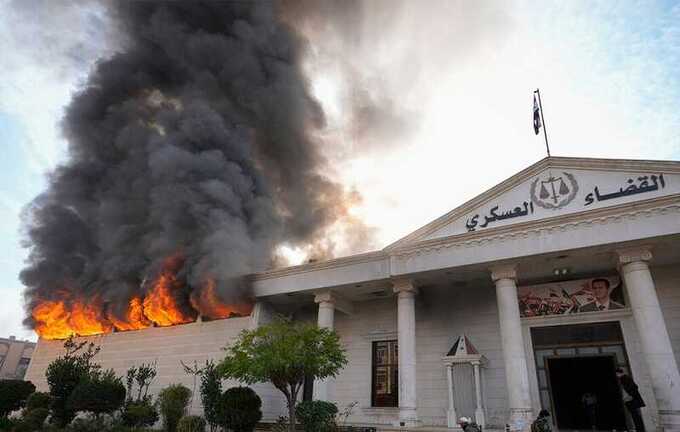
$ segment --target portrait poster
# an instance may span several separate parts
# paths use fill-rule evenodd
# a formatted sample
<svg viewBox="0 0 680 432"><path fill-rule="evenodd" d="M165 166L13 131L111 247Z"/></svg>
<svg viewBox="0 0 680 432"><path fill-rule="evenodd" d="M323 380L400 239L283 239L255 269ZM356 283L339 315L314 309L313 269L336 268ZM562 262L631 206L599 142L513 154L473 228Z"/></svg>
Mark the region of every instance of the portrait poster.
<svg viewBox="0 0 680 432"><path fill-rule="evenodd" d="M592 312L598 312L622 309L626 307L621 280L619 276L610 276L560 282L529 286L519 286L518 291L520 313L521 317L528 317L558 315Z"/></svg>

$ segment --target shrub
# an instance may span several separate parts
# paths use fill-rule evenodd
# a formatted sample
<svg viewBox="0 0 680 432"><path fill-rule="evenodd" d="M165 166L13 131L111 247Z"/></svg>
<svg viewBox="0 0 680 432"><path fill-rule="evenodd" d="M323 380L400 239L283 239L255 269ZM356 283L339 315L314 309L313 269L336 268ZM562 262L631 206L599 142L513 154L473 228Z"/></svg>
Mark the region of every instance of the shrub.
<svg viewBox="0 0 680 432"><path fill-rule="evenodd" d="M188 403L191 396L191 390L180 384L174 384L167 387L160 392L158 397L160 404L160 410L163 417L163 427L166 432L175 432L179 419L185 414Z"/></svg>
<svg viewBox="0 0 680 432"><path fill-rule="evenodd" d="M16 380L0 380L0 417L5 417L11 412L21 408L24 406L29 395L35 391L35 386L30 381Z"/></svg>
<svg viewBox="0 0 680 432"><path fill-rule="evenodd" d="M115 376L113 370L109 370L103 373L96 373L78 384L69 397L68 402L68 407L75 412L82 411L90 412L97 416L101 414L111 414L122 406L125 400L126 390L120 378Z"/></svg>
<svg viewBox="0 0 680 432"><path fill-rule="evenodd" d="M145 398L139 401L130 401L125 404L122 412L121 419L124 425L133 428L140 428L149 427L155 424L159 418L158 412L155 406L151 404L149 398Z"/></svg>
<svg viewBox="0 0 680 432"><path fill-rule="evenodd" d="M33 410L37 408L49 408L50 400L50 394L43 392L34 392L27 398L26 403L26 410L28 411Z"/></svg>
<svg viewBox="0 0 680 432"><path fill-rule="evenodd" d="M229 429L235 432L251 432L262 417L261 406L261 399L251 388L245 387L233 387L224 392L220 409L220 423L225 429Z"/></svg>
<svg viewBox="0 0 680 432"><path fill-rule="evenodd" d="M206 424L206 421L202 417L189 415L190 416L185 416L180 419L177 426L177 432L204 432Z"/></svg>
<svg viewBox="0 0 680 432"><path fill-rule="evenodd" d="M302 426L305 432L323 432L332 431L335 426L335 417L338 412L337 406L333 403L319 400L305 401L299 403L296 408L296 415Z"/></svg>
<svg viewBox="0 0 680 432"><path fill-rule="evenodd" d="M14 432L25 432L42 431L44 423L49 414L49 410L44 407L37 407L32 409L26 410L21 420L17 422Z"/></svg>

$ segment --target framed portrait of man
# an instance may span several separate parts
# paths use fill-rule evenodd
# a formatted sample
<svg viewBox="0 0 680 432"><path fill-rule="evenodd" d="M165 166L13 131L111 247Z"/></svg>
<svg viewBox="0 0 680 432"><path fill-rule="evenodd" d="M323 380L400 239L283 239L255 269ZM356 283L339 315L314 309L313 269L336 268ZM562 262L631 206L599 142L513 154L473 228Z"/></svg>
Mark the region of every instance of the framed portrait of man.
<svg viewBox="0 0 680 432"><path fill-rule="evenodd" d="M611 311L624 309L626 306L621 279L617 276L605 276L592 278L519 287L518 292L521 317L527 317L572 314L578 313Z"/></svg>

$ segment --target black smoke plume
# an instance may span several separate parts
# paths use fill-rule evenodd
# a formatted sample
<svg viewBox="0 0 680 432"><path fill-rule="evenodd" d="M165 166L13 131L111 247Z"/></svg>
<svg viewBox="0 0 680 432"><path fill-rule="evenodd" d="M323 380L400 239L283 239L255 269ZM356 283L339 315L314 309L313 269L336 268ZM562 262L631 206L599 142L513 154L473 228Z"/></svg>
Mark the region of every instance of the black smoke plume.
<svg viewBox="0 0 680 432"><path fill-rule="evenodd" d="M178 255L183 257L178 275L187 288L176 295L186 298L209 277L216 279L219 294L225 302L242 300L248 291L242 275L267 268L273 261L275 247L283 242L295 245L314 242L335 219L345 197L342 187L323 176L325 165L313 132L324 126L324 114L311 95L300 65L306 42L279 18L278 4L266 1L214 2L123 1L112 3L111 10L121 35L122 49L110 58L99 61L66 110L62 127L69 144L67 161L49 175L49 187L26 208L24 218L30 258L20 277L26 287L28 313L43 300L97 299L118 315L133 295L143 296L150 280L157 276L165 259ZM26 325L35 325L29 315Z"/></svg>

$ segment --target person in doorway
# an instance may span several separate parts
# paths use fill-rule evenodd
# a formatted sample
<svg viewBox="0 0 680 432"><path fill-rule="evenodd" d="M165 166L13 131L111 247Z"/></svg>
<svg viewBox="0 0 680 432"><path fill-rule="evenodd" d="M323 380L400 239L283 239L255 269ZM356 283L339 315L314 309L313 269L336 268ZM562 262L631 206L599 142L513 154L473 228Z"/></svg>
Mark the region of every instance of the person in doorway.
<svg viewBox="0 0 680 432"><path fill-rule="evenodd" d="M460 427L462 428L463 432L481 432L481 427L474 422L472 422L470 418L466 417L460 417L459 422Z"/></svg>
<svg viewBox="0 0 680 432"><path fill-rule="evenodd" d="M593 279L590 285L590 290L595 300L580 307L578 312L592 312L599 311L623 309L623 305L615 301L610 298L610 283L608 279L604 278Z"/></svg>
<svg viewBox="0 0 680 432"><path fill-rule="evenodd" d="M645 432L645 428L640 409L646 405L639 392L637 385L631 377L624 372L622 368L617 368L616 373L623 391L623 401L631 416L636 430L638 432Z"/></svg>
<svg viewBox="0 0 680 432"><path fill-rule="evenodd" d="M597 430L597 406L598 402L597 398L595 394L591 392L587 392L582 395L581 402L587 417L589 424L593 431Z"/></svg>
<svg viewBox="0 0 680 432"><path fill-rule="evenodd" d="M538 416L531 426L531 432L552 432L552 426L550 418L550 413L544 409L540 411Z"/></svg>

